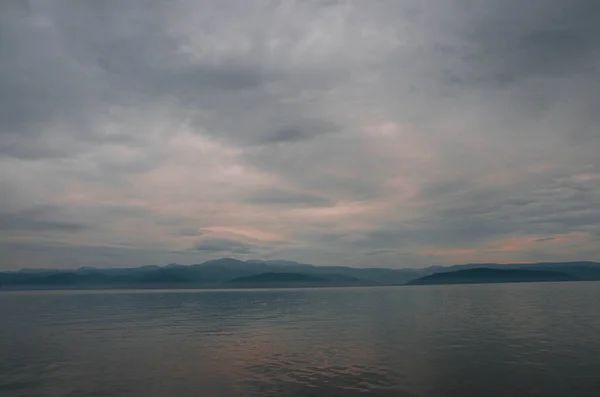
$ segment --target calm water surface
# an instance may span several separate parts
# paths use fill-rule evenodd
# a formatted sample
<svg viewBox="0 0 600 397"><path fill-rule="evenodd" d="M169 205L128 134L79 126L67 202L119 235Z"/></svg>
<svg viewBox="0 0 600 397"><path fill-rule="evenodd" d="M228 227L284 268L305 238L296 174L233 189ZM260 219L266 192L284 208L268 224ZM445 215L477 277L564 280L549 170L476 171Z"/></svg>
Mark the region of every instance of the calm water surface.
<svg viewBox="0 0 600 397"><path fill-rule="evenodd" d="M487 285L275 290L200 291L0 292L0 397L109 396L404 396L600 396L600 282Z"/></svg>

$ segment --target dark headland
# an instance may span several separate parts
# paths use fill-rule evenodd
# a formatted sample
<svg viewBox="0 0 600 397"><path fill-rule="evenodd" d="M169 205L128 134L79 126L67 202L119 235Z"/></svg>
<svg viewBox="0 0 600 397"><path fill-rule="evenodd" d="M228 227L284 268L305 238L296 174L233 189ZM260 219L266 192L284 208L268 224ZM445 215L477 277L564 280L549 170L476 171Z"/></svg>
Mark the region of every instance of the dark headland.
<svg viewBox="0 0 600 397"><path fill-rule="evenodd" d="M407 283L409 285L430 285L453 284L499 283L536 282L559 281L575 281L579 280L577 277L563 272L540 270L514 269L472 268L474 269L469 269L440 273L436 273L413 280Z"/></svg>

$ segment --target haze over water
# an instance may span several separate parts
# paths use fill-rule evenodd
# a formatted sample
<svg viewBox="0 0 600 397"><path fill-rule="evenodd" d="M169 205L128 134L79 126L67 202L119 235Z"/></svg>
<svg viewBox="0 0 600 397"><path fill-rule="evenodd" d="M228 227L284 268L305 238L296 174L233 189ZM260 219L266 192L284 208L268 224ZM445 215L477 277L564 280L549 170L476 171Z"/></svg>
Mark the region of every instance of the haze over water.
<svg viewBox="0 0 600 397"><path fill-rule="evenodd" d="M600 389L600 282L452 286L210 291L27 291L0 293L0 393L1 397L108 396L401 396L597 396Z"/></svg>

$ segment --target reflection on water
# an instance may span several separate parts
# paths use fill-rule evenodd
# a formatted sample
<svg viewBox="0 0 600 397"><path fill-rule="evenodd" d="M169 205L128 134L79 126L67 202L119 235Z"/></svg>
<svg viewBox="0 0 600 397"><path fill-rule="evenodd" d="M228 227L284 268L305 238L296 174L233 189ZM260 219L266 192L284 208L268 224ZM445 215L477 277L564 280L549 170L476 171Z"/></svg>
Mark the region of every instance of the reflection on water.
<svg viewBox="0 0 600 397"><path fill-rule="evenodd" d="M544 283L522 284L420 287L221 291L0 292L0 396L20 396L321 396L597 396L600 386L600 283Z"/></svg>

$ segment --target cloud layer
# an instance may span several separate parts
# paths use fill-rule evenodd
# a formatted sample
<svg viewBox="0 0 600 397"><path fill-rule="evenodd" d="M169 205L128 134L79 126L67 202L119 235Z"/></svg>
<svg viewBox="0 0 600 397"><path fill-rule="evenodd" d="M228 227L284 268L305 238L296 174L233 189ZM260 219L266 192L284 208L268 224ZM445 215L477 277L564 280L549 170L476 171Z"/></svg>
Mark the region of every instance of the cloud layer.
<svg viewBox="0 0 600 397"><path fill-rule="evenodd" d="M383 0L378 2L241 0L237 1L14 1L0 3L0 269L29 267L126 266L174 262L193 263L220 256L283 258L318 264L406 267L473 261L517 261L597 259L600 252L600 136L597 110L600 104L600 5L595 0L456 0L437 2Z"/></svg>

